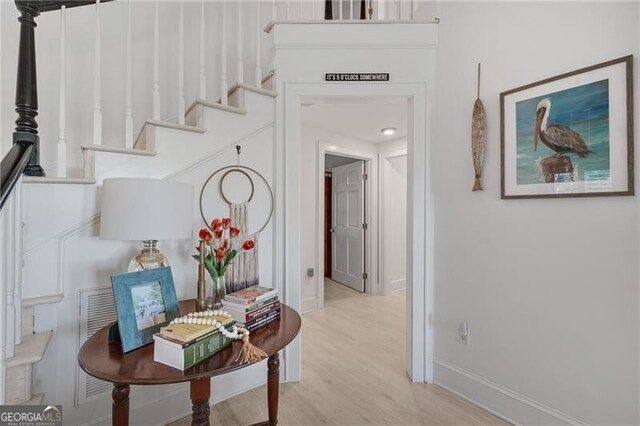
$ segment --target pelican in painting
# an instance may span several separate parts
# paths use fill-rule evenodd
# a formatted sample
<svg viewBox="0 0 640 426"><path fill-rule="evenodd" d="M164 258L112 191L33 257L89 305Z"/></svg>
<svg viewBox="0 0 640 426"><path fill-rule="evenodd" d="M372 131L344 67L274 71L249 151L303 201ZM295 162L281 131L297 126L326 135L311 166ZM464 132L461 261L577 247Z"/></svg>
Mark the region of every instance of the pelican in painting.
<svg viewBox="0 0 640 426"><path fill-rule="evenodd" d="M551 102L549 98L545 98L539 102L537 107L534 132L534 150L537 150L538 138L548 147L557 153L556 155L567 153L574 153L581 158L585 158L591 152L587 147L583 138L579 133L564 125L558 124L547 124L551 106Z"/></svg>

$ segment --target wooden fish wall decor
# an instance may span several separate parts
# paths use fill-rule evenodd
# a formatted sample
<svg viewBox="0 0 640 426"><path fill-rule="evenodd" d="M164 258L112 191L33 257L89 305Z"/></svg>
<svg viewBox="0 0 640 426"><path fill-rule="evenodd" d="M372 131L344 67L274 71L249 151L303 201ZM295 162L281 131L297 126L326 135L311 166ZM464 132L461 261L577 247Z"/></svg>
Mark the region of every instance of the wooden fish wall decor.
<svg viewBox="0 0 640 426"><path fill-rule="evenodd" d="M485 127L486 125L485 114L482 102L479 97L480 91L480 63L478 63L478 72L477 95L473 108L472 123L472 152L475 175L475 182L472 191L482 191L481 176L484 157L486 137Z"/></svg>

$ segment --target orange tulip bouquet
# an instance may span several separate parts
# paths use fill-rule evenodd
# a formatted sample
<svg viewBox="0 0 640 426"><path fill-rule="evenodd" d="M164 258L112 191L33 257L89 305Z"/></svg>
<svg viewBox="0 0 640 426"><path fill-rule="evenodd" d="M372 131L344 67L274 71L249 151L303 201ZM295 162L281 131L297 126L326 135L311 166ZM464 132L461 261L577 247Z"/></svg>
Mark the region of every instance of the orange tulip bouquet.
<svg viewBox="0 0 640 426"><path fill-rule="evenodd" d="M217 218L212 221L210 228L202 228L199 232L200 245L196 248L199 253L192 256L196 259L200 261L199 275L202 275L202 271L205 267L211 277L214 285L207 302L207 308L219 309L222 305L222 302L226 294L224 279L227 268L232 262L236 256L239 250L249 251L254 248L254 241L250 239L246 240L241 243L237 240L240 234L240 229L231 225L231 218ZM199 276L199 286L204 278Z"/></svg>

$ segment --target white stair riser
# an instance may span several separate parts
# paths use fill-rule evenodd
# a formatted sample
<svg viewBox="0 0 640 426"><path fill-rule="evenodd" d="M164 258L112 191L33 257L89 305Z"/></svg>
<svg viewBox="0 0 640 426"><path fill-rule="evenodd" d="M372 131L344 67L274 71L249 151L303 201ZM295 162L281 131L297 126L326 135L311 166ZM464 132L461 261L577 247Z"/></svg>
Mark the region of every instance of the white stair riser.
<svg viewBox="0 0 640 426"><path fill-rule="evenodd" d="M229 105L239 107L244 107L246 110L244 99L244 94L245 90L241 88L237 88L231 92L228 99Z"/></svg>
<svg viewBox="0 0 640 426"><path fill-rule="evenodd" d="M33 306L25 306L23 305L21 314L22 314L21 328L21 333L24 337L24 335L32 334L33 332L34 319L33 316Z"/></svg>
<svg viewBox="0 0 640 426"><path fill-rule="evenodd" d="M31 364L9 368L7 370L7 385L6 383L7 396L6 403L9 405L16 405L22 403L31 399L31 386L32 366Z"/></svg>

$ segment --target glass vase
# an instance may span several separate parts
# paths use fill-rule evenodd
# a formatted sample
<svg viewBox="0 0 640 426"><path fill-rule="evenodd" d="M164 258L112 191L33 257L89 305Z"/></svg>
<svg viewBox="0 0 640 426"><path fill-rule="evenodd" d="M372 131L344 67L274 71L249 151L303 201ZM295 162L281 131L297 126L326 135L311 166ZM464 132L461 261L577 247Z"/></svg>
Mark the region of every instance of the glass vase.
<svg viewBox="0 0 640 426"><path fill-rule="evenodd" d="M212 277L213 281L213 284L211 288L210 296L208 297L207 304L208 309L218 309L222 308L224 297L226 296L226 292L224 276L220 277Z"/></svg>

